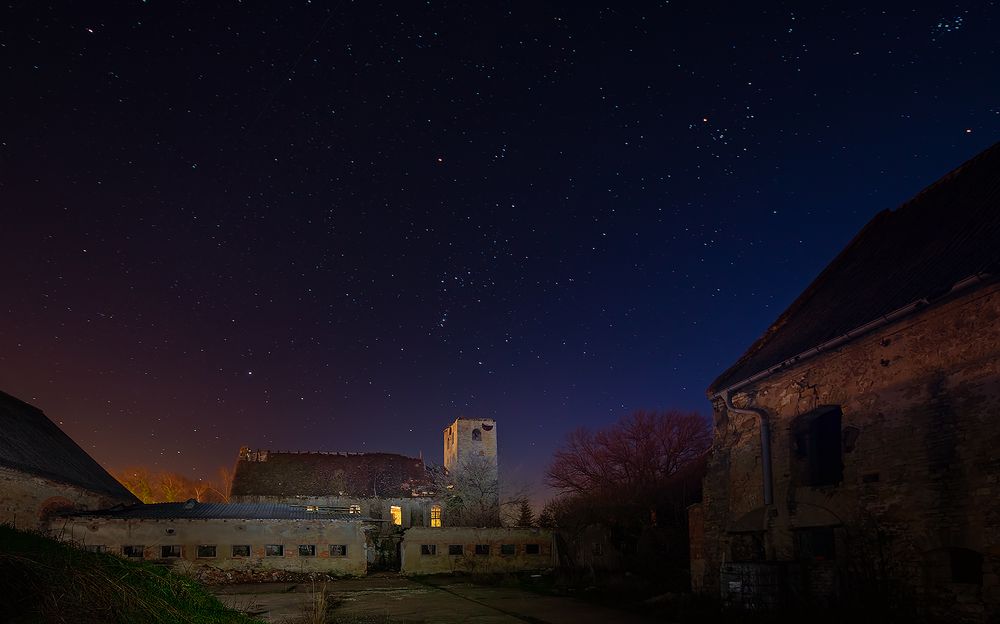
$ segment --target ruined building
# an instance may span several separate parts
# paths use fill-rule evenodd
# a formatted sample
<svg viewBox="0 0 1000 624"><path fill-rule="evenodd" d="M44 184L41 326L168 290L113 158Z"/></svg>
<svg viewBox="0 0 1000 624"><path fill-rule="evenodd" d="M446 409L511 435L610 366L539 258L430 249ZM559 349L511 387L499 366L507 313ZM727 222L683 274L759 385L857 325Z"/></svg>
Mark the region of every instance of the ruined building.
<svg viewBox="0 0 1000 624"><path fill-rule="evenodd" d="M31 529L45 528L50 517L59 511L101 509L118 505L130 505L140 502L133 495L84 451L39 409L0 391L0 522Z"/></svg>
<svg viewBox="0 0 1000 624"><path fill-rule="evenodd" d="M1000 310L1000 150L998 144L955 170L894 211L880 212L748 350L707 389L714 411L714 439L701 504L690 508L693 588L720 595L730 604L758 609L791 601L876 600L950 621L995 622L1000 612Z"/></svg>

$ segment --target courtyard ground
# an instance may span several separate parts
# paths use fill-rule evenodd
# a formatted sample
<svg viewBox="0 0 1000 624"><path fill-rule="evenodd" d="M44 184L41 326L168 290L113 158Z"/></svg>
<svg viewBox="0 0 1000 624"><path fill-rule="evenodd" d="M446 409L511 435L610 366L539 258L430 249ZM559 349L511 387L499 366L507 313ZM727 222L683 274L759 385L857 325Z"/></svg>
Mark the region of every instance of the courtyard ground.
<svg viewBox="0 0 1000 624"><path fill-rule="evenodd" d="M331 612L331 622L346 624L446 624L469 622L479 624L605 624L612 622L627 624L645 624L660 620L596 605L574 598L544 595L518 587L476 584L460 577L427 577L418 580L391 575L331 581L326 587L330 600L336 605ZM212 590L226 605L252 612L268 622L301 623L318 586L271 583L265 584L220 586Z"/></svg>

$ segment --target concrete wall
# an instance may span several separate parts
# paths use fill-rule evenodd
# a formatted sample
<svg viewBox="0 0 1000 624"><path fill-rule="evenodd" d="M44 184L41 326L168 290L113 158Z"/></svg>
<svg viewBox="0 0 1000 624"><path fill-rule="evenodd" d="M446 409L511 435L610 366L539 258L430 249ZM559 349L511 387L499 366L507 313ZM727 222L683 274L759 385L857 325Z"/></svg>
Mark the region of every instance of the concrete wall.
<svg viewBox="0 0 1000 624"><path fill-rule="evenodd" d="M118 498L105 494L91 491L74 485L58 482L17 470L0 467L0 523L9 523L21 528L37 530L46 528L48 515L57 511L69 509L82 510L94 510L106 508L121 504L134 504L135 500Z"/></svg>
<svg viewBox="0 0 1000 624"><path fill-rule="evenodd" d="M51 527L56 537L86 546L103 546L111 553L122 554L124 546L144 546L144 559L173 564L184 573L197 566L210 566L224 570L273 569L300 572L323 572L348 575L364 575L367 569L364 524L359 521L271 519L236 520L230 519L116 519L76 516L62 518ZM182 557L162 559L161 546L181 545ZM216 556L212 558L198 558L197 545L216 545ZM232 545L251 545L251 557L233 557ZM284 548L283 556L265 556L265 546L269 544L281 544ZM347 556L331 556L329 545L347 545ZM315 546L315 556L299 556L299 544Z"/></svg>
<svg viewBox="0 0 1000 624"><path fill-rule="evenodd" d="M993 285L930 308L740 390L733 403L763 409L770 415L775 505L763 509L760 429L757 417L728 412L721 400L714 404L714 440L700 513L704 517L703 574L694 584L718 592L721 562L747 560L757 551L766 560L789 561L797 558L796 537L804 529L831 526L834 538L834 574L830 562L808 562L815 570L816 592L848 591L886 572L889 591L957 621L984 621L1000 610L1000 358L1000 287ZM843 476L840 484L815 487L802 484L801 455L792 435L795 419L823 406L840 406ZM964 548L982 557L982 583L954 582L946 554Z"/></svg>
<svg viewBox="0 0 1000 624"><path fill-rule="evenodd" d="M524 528L480 528L447 527L439 529L413 528L406 531L402 544L401 572L405 575L435 574L461 572L472 573L498 573L545 569L556 566L552 532L544 529ZM489 545L489 555L476 554L476 545ZM436 547L436 554L422 554L422 545L432 545ZM462 546L462 555L449 555L451 545ZM501 545L514 545L514 554L502 554ZM527 554L527 544L538 545L539 554Z"/></svg>

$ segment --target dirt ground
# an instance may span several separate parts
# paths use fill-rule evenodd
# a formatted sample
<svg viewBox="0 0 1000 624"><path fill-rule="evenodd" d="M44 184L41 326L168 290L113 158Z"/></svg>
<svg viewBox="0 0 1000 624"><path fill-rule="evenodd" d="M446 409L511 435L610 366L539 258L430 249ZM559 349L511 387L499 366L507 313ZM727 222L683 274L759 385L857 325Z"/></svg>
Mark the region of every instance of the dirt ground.
<svg viewBox="0 0 1000 624"><path fill-rule="evenodd" d="M418 581L396 576L377 576L331 582L326 586L331 598L337 605L332 612L332 622L346 624L446 624L470 622L477 624L593 624L613 622L624 624L647 624L656 620L634 614L598 606L572 598L540 595L520 588L477 585L460 578L444 577L428 577ZM305 611L311 603L316 587L283 583L221 586L213 592L228 605L257 614L268 621L295 624L303 621Z"/></svg>

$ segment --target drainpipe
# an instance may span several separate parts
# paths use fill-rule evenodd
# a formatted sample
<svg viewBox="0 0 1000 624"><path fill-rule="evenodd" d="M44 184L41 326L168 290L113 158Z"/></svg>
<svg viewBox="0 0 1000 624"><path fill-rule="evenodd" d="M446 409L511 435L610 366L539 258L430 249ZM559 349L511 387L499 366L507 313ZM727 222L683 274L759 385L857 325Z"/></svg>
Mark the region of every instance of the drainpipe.
<svg viewBox="0 0 1000 624"><path fill-rule="evenodd" d="M753 415L757 417L759 422L762 456L762 473L764 505L770 507L773 503L773 478L771 452L771 439L768 413L762 408L738 408L733 405L731 399L731 391L727 390L720 395L724 400L725 405L728 411L740 414Z"/></svg>

